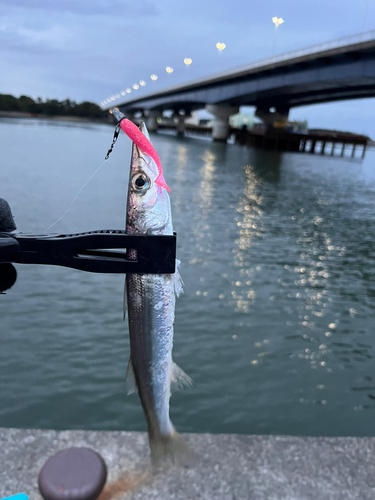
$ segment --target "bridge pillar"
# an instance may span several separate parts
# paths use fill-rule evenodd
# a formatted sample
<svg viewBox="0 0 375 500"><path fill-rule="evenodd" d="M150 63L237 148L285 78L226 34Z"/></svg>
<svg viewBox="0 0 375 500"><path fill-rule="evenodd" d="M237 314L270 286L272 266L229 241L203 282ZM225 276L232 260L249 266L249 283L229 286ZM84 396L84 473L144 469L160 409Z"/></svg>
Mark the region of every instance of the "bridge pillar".
<svg viewBox="0 0 375 500"><path fill-rule="evenodd" d="M160 116L161 114L159 111L155 110L149 110L147 113L146 121L146 125L149 132L156 132L158 128L158 124L157 120Z"/></svg>
<svg viewBox="0 0 375 500"><path fill-rule="evenodd" d="M205 108L209 113L215 116L212 132L212 138L214 142L226 142L229 136L230 127L229 126L229 118L230 116L239 112L239 107L224 106L218 105L208 104Z"/></svg>
<svg viewBox="0 0 375 500"><path fill-rule="evenodd" d="M177 135L179 136L183 136L185 131L185 121L188 116L190 116L190 114L186 114L174 113L173 118L176 123L176 127Z"/></svg>
<svg viewBox="0 0 375 500"><path fill-rule="evenodd" d="M265 125L269 128L284 128L289 116L289 108L284 106L270 107L266 106L262 106L257 108L255 115L263 121Z"/></svg>

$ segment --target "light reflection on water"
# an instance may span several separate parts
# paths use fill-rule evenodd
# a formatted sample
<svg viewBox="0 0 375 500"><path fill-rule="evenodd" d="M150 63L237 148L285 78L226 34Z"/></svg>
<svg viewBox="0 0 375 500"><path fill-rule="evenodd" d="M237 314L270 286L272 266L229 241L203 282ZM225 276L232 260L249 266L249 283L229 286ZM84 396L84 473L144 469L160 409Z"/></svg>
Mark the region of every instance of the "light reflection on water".
<svg viewBox="0 0 375 500"><path fill-rule="evenodd" d="M177 302L174 360L194 379L194 389L172 396L172 419L179 430L201 432L282 433L309 435L373 435L373 412L375 408L374 349L375 297L374 154L369 152L364 163L316 156L259 152L245 148L158 135L152 137L170 185L174 227L178 234L178 252L186 292ZM124 377L128 355L127 329L122 320L123 277L86 274L66 269L18 266L19 278L11 292L0 298L1 329L0 372L0 426L144 430L143 415L136 397L125 397ZM63 213L76 192L101 162L112 137L112 128L20 120L1 120L1 154L0 195L10 201L20 231L42 231ZM58 232L123 227L130 152L130 143L122 136L109 160L78 198L68 215L54 228Z"/></svg>
<svg viewBox="0 0 375 500"><path fill-rule="evenodd" d="M204 163L202 167L199 171L201 176L201 180L199 190L200 203L199 204L201 211L203 220L207 218L211 208L215 192L214 191L215 183L214 185L215 169L216 171L215 164L216 156L210 151L206 150L201 158Z"/></svg>
<svg viewBox="0 0 375 500"><path fill-rule="evenodd" d="M235 312L249 313L250 309L250 303L256 299L256 292L252 286L253 273L261 270L261 266L257 266L255 269L251 267L251 263L247 260L247 256L251 254L251 248L253 243L253 239L261 235L262 229L262 197L258 191L258 187L261 183L251 165L246 165L244 169L246 178L243 197L241 197L236 210L243 217L236 217L238 229L238 239L234 240L238 248L233 249L235 267L240 268L239 273L239 279L235 281L231 281L231 285L238 288L233 289L231 294L235 302Z"/></svg>

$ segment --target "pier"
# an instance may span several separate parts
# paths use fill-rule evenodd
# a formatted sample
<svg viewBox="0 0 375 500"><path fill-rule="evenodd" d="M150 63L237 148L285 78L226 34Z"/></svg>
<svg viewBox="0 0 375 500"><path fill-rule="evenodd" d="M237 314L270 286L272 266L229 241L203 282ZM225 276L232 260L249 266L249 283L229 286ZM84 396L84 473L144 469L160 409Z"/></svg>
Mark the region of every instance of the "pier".
<svg viewBox="0 0 375 500"><path fill-rule="evenodd" d="M361 135L342 132L337 132L314 130L308 130L306 134L298 133L292 133L286 130L276 128L265 130L232 130L235 137L235 141L239 144L253 146L260 149L280 151L286 151L344 157L348 151L351 158L358 157L358 152L363 159L370 138Z"/></svg>
<svg viewBox="0 0 375 500"><path fill-rule="evenodd" d="M69 430L65 431L1 428L0 433L0 498L26 492L30 500L41 500L37 485L38 473L48 458L59 451L71 447L87 447L99 452L107 464L108 472L107 484L97 500L175 500L179 499L204 500L252 499L257 500L355 500L373 500L375 493L375 438L341 437L311 437L221 434L184 434L184 438L196 457L189 467L172 467L168 471L154 476L150 468L148 439L146 433L120 431L116 432Z"/></svg>
<svg viewBox="0 0 375 500"><path fill-rule="evenodd" d="M308 130L307 133L293 133L287 130L274 128L266 129L261 128L257 129L245 130L230 128L230 137L234 138L236 144L251 146L258 149L291 152L326 155L340 157L364 158L366 149L370 144L370 139L366 136L344 132L319 130L315 129ZM161 132L165 132L182 136L182 135L194 137L212 137L212 127L196 125L186 124L184 134L178 133L177 125L172 123L159 123L157 129Z"/></svg>

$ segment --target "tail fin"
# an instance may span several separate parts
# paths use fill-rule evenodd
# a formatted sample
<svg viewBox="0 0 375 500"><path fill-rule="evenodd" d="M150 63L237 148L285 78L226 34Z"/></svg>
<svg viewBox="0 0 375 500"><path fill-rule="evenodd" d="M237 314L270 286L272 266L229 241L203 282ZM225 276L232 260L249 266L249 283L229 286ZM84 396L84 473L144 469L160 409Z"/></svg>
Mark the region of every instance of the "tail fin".
<svg viewBox="0 0 375 500"><path fill-rule="evenodd" d="M168 436L150 436L151 461L154 471L157 471L164 466L170 463L186 466L192 461L193 453L191 452L183 439L177 431L173 430L172 434Z"/></svg>

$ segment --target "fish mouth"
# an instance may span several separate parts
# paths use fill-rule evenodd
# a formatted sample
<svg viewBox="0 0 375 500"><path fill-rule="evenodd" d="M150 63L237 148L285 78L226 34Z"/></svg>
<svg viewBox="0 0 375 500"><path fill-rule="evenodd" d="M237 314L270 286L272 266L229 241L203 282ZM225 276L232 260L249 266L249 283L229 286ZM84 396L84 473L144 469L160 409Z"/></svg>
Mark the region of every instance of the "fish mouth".
<svg viewBox="0 0 375 500"><path fill-rule="evenodd" d="M126 118L124 114L117 108L112 108L110 112L114 116L118 123L123 119Z"/></svg>
<svg viewBox="0 0 375 500"><path fill-rule="evenodd" d="M111 113L119 123L122 119L126 118L126 116L117 108L111 108ZM141 121L139 125L140 130L151 143L150 136L148 130L144 121Z"/></svg>

